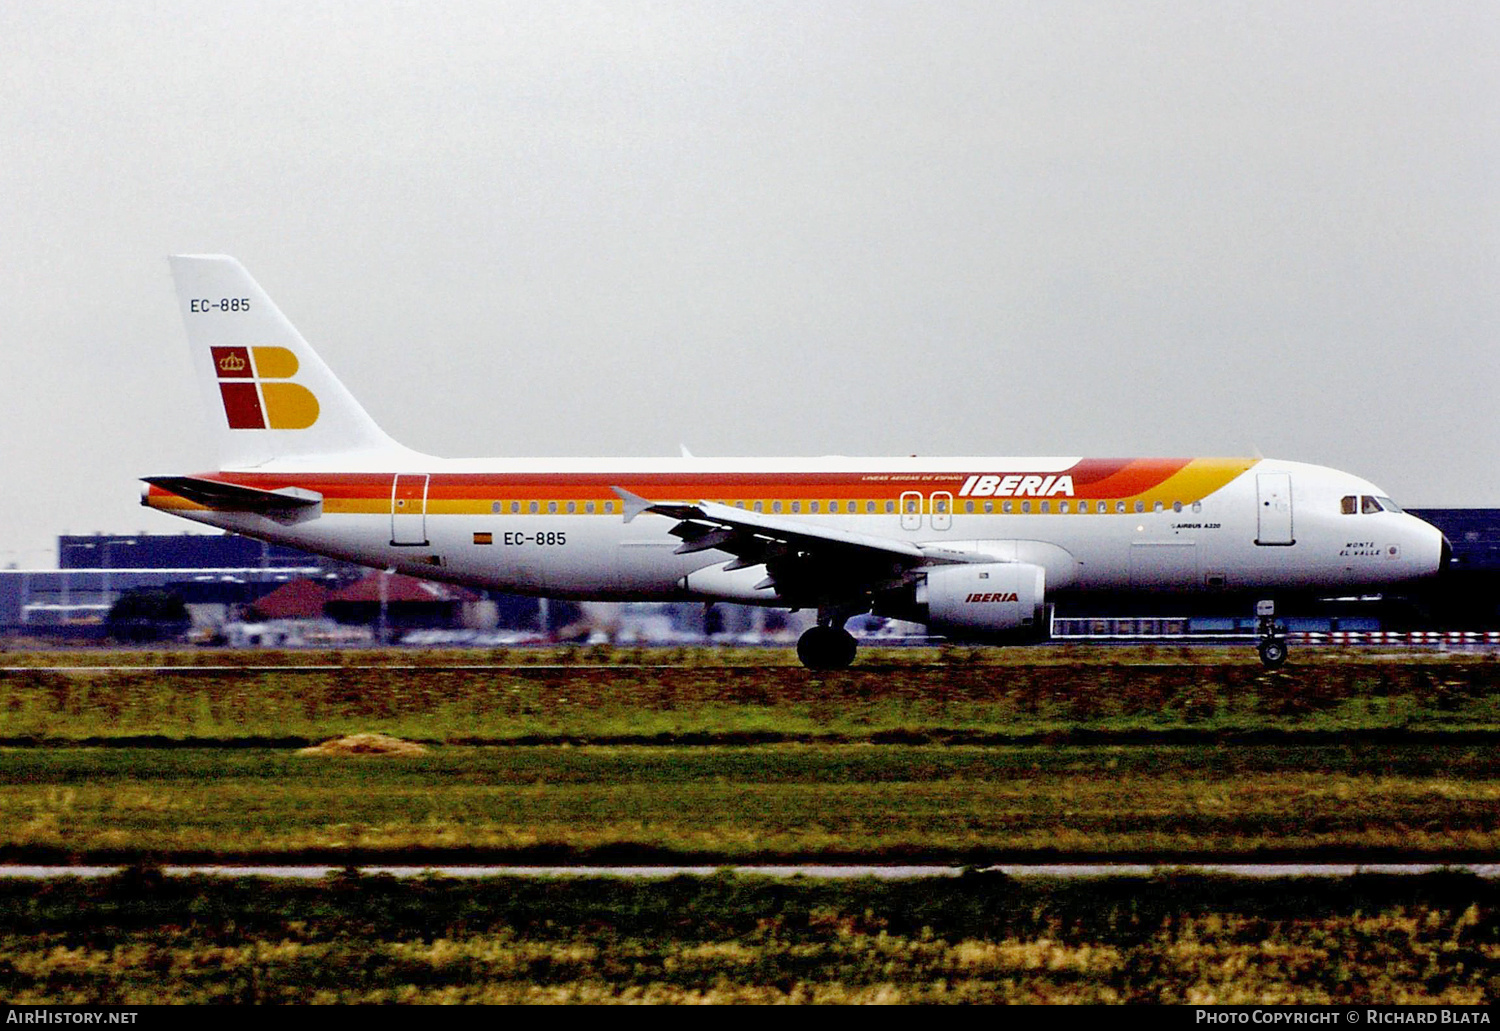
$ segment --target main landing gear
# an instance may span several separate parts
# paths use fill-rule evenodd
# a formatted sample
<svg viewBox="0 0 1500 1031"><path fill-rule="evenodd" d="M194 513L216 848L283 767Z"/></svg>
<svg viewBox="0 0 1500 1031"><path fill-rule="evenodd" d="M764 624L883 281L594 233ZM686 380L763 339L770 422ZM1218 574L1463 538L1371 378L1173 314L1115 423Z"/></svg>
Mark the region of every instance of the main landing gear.
<svg viewBox="0 0 1500 1031"><path fill-rule="evenodd" d="M1288 649L1284 626L1277 623L1274 617L1274 603L1269 601L1257 602L1257 614L1259 618L1257 651L1264 666L1269 669L1278 669L1286 663L1288 656Z"/></svg>
<svg viewBox="0 0 1500 1031"><path fill-rule="evenodd" d="M843 628L841 619L836 626L831 622L823 622L820 616L820 622L803 633L799 639L797 646L798 657L808 669L821 671L841 670L851 666L858 648L855 639Z"/></svg>

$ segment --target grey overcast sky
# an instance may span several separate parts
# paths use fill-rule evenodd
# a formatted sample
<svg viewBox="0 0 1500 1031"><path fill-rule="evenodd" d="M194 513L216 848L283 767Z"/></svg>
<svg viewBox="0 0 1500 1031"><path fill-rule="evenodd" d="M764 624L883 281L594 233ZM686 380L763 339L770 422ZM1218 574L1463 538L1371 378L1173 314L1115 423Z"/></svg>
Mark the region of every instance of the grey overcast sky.
<svg viewBox="0 0 1500 1031"><path fill-rule="evenodd" d="M165 257L176 251L237 255L390 434L440 455L673 455L682 441L700 455L921 454L1239 455L1254 450L1367 475L1408 505L1500 505L1500 3L1478 2L754 2L150 3L7 0L0 7L0 377L6 491L0 497L0 565L51 566L57 532L181 531L189 525L138 507L136 476L211 468Z"/></svg>

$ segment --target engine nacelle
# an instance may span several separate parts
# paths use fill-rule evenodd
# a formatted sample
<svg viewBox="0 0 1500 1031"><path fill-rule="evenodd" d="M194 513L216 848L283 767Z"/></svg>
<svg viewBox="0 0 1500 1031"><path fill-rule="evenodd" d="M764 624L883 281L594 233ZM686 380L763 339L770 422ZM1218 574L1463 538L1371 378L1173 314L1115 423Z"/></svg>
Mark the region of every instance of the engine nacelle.
<svg viewBox="0 0 1500 1031"><path fill-rule="evenodd" d="M934 631L955 636L978 636L1002 634L1010 636L1045 636L1045 570L1037 565L1022 563L983 563L941 566L926 570L925 599L928 625Z"/></svg>

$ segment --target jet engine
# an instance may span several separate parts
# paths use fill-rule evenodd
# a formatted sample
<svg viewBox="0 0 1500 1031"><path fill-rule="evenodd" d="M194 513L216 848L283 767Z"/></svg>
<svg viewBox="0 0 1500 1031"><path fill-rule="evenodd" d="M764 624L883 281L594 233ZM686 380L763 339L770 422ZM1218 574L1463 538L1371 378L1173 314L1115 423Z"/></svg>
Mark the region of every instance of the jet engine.
<svg viewBox="0 0 1500 1031"><path fill-rule="evenodd" d="M957 637L1007 636L1028 638L1046 636L1045 601L1045 570L1037 565L1022 563L976 563L933 567L926 571L925 591L919 585L916 598L918 606L925 600L926 622L934 632Z"/></svg>

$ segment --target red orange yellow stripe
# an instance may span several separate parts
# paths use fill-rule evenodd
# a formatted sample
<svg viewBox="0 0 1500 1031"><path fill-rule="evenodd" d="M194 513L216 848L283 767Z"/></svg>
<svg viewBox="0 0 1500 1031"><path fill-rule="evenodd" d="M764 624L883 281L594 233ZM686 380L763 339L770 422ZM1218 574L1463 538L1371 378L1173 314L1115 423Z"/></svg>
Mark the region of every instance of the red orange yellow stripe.
<svg viewBox="0 0 1500 1031"><path fill-rule="evenodd" d="M420 503L421 475L427 475L425 510L430 514L493 514L494 503L520 502L525 515L531 502L558 502L558 514L566 514L566 503L575 502L576 514L584 514L587 502L595 502L596 515L606 512L601 502L616 502L611 488L617 485L654 500L785 501L854 502L895 500L914 491L928 498L935 492L957 493L976 474L954 473L643 473L538 474L534 473L436 473L402 477L402 493L412 505ZM1072 478L1069 490L1051 495L1053 500L1102 500L1151 505L1198 502L1254 466L1255 459L1084 459L1058 474ZM212 473L204 477L264 489L298 487L322 494L325 512L378 513L391 511L394 475L390 473ZM153 486L147 500L153 507L178 510L201 507Z"/></svg>

